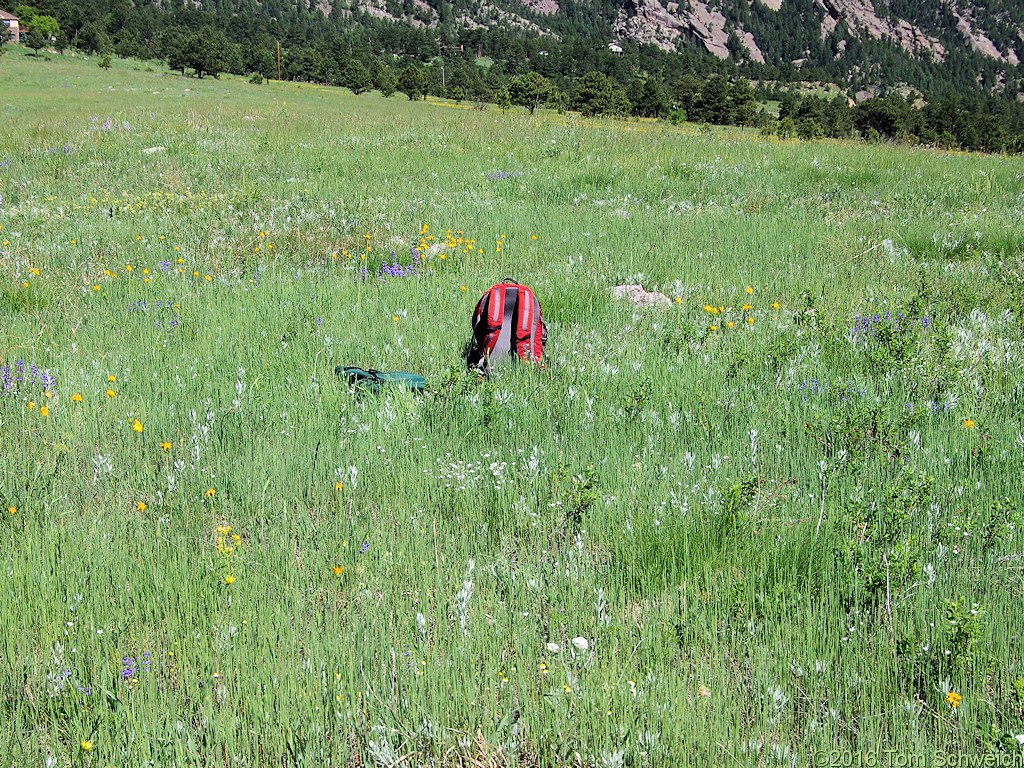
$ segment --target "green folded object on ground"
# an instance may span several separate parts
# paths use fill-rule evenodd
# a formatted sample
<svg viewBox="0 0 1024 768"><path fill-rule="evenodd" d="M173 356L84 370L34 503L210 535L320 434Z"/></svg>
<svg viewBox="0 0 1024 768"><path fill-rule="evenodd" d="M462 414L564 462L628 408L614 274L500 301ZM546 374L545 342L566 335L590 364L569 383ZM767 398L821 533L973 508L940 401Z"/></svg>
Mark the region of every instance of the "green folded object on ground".
<svg viewBox="0 0 1024 768"><path fill-rule="evenodd" d="M408 389L414 392L422 392L425 387L425 378L419 374L397 371L387 372L340 365L334 369L337 375L346 379L350 385L356 388L375 392L388 387L396 387Z"/></svg>

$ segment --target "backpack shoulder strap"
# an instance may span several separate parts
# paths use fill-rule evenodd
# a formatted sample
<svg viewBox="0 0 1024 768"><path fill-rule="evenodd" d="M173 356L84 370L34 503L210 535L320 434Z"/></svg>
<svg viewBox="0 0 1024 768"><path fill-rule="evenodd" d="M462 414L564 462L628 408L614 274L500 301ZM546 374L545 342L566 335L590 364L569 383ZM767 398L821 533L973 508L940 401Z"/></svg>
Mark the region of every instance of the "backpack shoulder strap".
<svg viewBox="0 0 1024 768"><path fill-rule="evenodd" d="M525 360L539 359L543 353L543 348L546 337L545 329L539 304L532 290L524 286L520 286L520 299L517 317L516 340L517 351L520 357Z"/></svg>
<svg viewBox="0 0 1024 768"><path fill-rule="evenodd" d="M480 321L485 315L491 294L491 290L489 290L483 294L476 304L473 314L473 322L474 328L479 325Z"/></svg>
<svg viewBox="0 0 1024 768"><path fill-rule="evenodd" d="M504 285L502 291L504 300L502 309L503 313L501 317L501 329L493 347L489 352L492 357L499 357L511 351L514 338L514 325L517 315L520 294L522 290L522 286L510 285ZM497 303L492 309L492 317L497 317Z"/></svg>

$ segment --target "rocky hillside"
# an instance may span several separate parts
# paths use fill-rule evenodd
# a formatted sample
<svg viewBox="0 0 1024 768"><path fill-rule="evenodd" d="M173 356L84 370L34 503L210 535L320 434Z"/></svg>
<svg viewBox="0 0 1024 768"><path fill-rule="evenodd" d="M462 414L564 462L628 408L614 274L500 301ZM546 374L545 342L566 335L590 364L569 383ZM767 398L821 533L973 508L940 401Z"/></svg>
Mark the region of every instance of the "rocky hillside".
<svg viewBox="0 0 1024 768"><path fill-rule="evenodd" d="M933 71L946 67L961 70L996 65L996 80L1004 80L1024 57L1024 5L1018 0L989 0L985 4L951 0L403 0L352 0L351 7L378 17L433 27L446 21L464 28L501 26L536 34L596 36L621 45L646 42L665 50L704 50L719 58L803 69L826 68L830 73L863 74L894 56Z"/></svg>
<svg viewBox="0 0 1024 768"><path fill-rule="evenodd" d="M823 42L833 38L836 43L835 57L842 57L849 40L855 38L888 42L900 47L908 54L943 61L951 47L966 47L982 55L1016 66L1024 52L1024 8L1018 3L988 3L983 12L962 0L941 0L931 3L907 4L904 10L895 2L863 0L817 0L801 9L783 8L790 0L755 0L750 6L743 0L712 2L701 0L626 0L614 21L614 29L620 37L653 43L663 48L676 48L682 40L694 40L722 59L730 54L729 37L734 34L746 56L755 61L764 61L765 51L772 52L772 43L756 32L767 12L776 14L796 10L801 22L800 30L813 29ZM799 65L806 63L797 59L793 63Z"/></svg>

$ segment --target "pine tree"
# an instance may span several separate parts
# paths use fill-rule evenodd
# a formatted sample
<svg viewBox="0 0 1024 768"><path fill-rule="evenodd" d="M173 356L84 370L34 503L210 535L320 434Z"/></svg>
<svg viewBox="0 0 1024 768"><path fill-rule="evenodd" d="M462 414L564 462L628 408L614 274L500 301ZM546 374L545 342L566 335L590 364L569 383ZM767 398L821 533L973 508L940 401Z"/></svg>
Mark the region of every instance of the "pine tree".
<svg viewBox="0 0 1024 768"><path fill-rule="evenodd" d="M692 116L697 122L725 125L731 124L733 117L732 105L730 99L730 89L728 81L724 75L716 75L708 80L703 86Z"/></svg>
<svg viewBox="0 0 1024 768"><path fill-rule="evenodd" d="M572 97L572 108L587 116L602 115L610 109L611 93L611 88L608 78L603 73L591 71L579 79Z"/></svg>
<svg viewBox="0 0 1024 768"><path fill-rule="evenodd" d="M210 27L205 27L186 40L184 46L185 66L193 69L197 77L201 79L206 75L211 75L215 77L223 70L223 59L227 43L226 37L221 30Z"/></svg>
<svg viewBox="0 0 1024 768"><path fill-rule="evenodd" d="M661 79L649 77L641 83L637 83L632 99L632 113L640 117L663 118L669 115L669 100L668 93Z"/></svg>
<svg viewBox="0 0 1024 768"><path fill-rule="evenodd" d="M511 98L507 88L502 88L497 94L495 104L501 109L504 114L506 112L511 108L512 104Z"/></svg>
<svg viewBox="0 0 1024 768"><path fill-rule="evenodd" d="M397 90L407 95L410 100L417 100L424 97L426 90L426 82L421 70L415 65L409 64L399 77L397 83Z"/></svg>
<svg viewBox="0 0 1024 768"><path fill-rule="evenodd" d="M358 95L372 88L373 84L370 73L359 59L352 59L346 68L344 76L344 86L348 88L353 94Z"/></svg>
<svg viewBox="0 0 1024 768"><path fill-rule="evenodd" d="M552 88L548 80L536 72L530 72L524 75L513 78L509 83L507 91L512 104L526 108L533 115L535 108L546 102Z"/></svg>
<svg viewBox="0 0 1024 768"><path fill-rule="evenodd" d="M729 98L732 120L736 125L745 126L752 126L756 123L758 110L754 95L754 91L749 81L743 78L738 78L731 85L729 91Z"/></svg>
<svg viewBox="0 0 1024 768"><path fill-rule="evenodd" d="M38 51L45 47L47 41L42 32L36 27L29 26L25 41L25 45L34 51L34 55L38 56Z"/></svg>
<svg viewBox="0 0 1024 768"><path fill-rule="evenodd" d="M397 91L397 83L395 77L389 68L385 67L381 67L375 82L376 89L387 99Z"/></svg>

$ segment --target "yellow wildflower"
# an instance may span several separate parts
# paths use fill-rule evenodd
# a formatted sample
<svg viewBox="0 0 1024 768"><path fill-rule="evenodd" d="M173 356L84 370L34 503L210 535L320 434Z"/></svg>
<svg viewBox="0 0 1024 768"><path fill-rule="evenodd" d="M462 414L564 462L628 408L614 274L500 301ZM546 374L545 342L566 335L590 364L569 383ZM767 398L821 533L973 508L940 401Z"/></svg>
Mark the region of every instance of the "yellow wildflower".
<svg viewBox="0 0 1024 768"><path fill-rule="evenodd" d="M106 390L106 394L109 398L113 398L116 396L116 392L110 389Z"/></svg>
<svg viewBox="0 0 1024 768"><path fill-rule="evenodd" d="M226 575L224 579L225 583L229 585L233 583L236 580L234 576L230 575Z"/></svg>
<svg viewBox="0 0 1024 768"><path fill-rule="evenodd" d="M962 700L962 695L952 691L947 694L946 699L947 703L953 708L957 708L960 704Z"/></svg>
<svg viewBox="0 0 1024 768"><path fill-rule="evenodd" d="M973 429L976 425L974 420L970 419L963 419L963 426L967 429Z"/></svg>
<svg viewBox="0 0 1024 768"><path fill-rule="evenodd" d="M74 393L71 398L72 402L82 402L83 399L81 394L79 393Z"/></svg>
<svg viewBox="0 0 1024 768"><path fill-rule="evenodd" d="M45 417L48 416L49 411L47 406L44 405L40 407L40 414Z"/></svg>
<svg viewBox="0 0 1024 768"><path fill-rule="evenodd" d="M132 425L132 430L138 433L142 433L144 428L140 421L136 419Z"/></svg>
<svg viewBox="0 0 1024 768"><path fill-rule="evenodd" d="M137 510L140 512L144 512L147 508L147 504L141 501L137 501L136 504Z"/></svg>
<svg viewBox="0 0 1024 768"><path fill-rule="evenodd" d="M217 491L213 488L209 488L205 493L204 495L208 498L214 497Z"/></svg>

